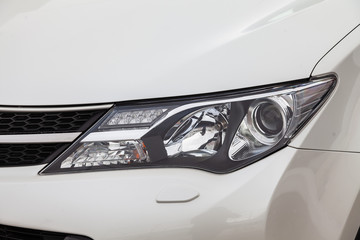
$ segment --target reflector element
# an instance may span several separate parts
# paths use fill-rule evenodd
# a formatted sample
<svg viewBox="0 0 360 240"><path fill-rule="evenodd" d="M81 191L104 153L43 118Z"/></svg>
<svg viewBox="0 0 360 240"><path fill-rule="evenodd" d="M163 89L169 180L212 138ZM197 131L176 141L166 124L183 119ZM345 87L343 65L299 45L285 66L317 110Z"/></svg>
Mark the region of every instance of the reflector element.
<svg viewBox="0 0 360 240"><path fill-rule="evenodd" d="M83 143L69 156L61 163L61 168L76 168L98 166L106 166L124 164L138 163L142 163L149 162L150 160L146 150L145 146L141 140L131 140L127 141L105 142L99 142Z"/></svg>
<svg viewBox="0 0 360 240"><path fill-rule="evenodd" d="M230 103L216 106L211 106L201 110L194 112L178 121L166 134L164 140L164 144L169 157L188 156L202 157L214 155L222 145L225 138L226 132L228 125L228 121L230 114Z"/></svg>

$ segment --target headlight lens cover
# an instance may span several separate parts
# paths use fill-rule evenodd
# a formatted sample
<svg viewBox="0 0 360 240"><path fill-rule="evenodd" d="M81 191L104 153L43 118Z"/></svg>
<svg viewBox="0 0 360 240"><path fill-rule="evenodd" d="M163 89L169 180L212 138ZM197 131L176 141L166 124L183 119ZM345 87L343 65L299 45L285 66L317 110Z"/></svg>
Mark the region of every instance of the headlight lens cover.
<svg viewBox="0 0 360 240"><path fill-rule="evenodd" d="M68 149L39 173L43 174L137 168L168 167L184 167L195 168L217 173L225 173L233 171L252 163L285 146L310 117L316 112L334 87L336 82L336 76L328 75L308 81L297 81L280 85L251 89L235 92L181 99L164 100L155 102L140 102L130 105L117 104L94 126L81 137Z"/></svg>

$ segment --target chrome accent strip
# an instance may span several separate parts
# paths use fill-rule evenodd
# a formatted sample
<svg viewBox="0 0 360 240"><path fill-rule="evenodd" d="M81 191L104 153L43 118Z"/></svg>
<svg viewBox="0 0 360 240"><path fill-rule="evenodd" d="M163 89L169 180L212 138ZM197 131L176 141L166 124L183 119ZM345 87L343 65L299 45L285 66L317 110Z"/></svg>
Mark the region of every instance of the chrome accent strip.
<svg viewBox="0 0 360 240"><path fill-rule="evenodd" d="M81 132L75 132L73 133L62 133L40 134L27 134L5 135L0 135L0 144L23 143L61 143L72 142L79 136L80 136Z"/></svg>
<svg viewBox="0 0 360 240"><path fill-rule="evenodd" d="M111 108L114 104L106 104L104 105L82 106L74 107L8 107L0 106L0 112L60 112L75 111L79 111L94 110L107 109Z"/></svg>

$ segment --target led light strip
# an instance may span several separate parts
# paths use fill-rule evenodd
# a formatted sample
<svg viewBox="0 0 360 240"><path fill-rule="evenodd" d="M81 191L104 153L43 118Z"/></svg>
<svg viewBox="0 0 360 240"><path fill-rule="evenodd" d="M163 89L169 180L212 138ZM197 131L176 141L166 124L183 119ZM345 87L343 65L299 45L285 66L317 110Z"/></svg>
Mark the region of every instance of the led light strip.
<svg viewBox="0 0 360 240"><path fill-rule="evenodd" d="M91 133L82 140L81 142L87 142L106 141L113 141L126 140L136 138L134 139L139 139L148 132L148 128L143 130L122 130L118 131L100 132L95 132Z"/></svg>

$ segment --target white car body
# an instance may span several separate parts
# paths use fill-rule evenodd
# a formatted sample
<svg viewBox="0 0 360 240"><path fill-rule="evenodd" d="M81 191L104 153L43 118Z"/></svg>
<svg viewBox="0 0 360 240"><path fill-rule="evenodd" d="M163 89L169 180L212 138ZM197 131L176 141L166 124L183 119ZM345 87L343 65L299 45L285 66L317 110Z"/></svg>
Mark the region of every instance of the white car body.
<svg viewBox="0 0 360 240"><path fill-rule="evenodd" d="M194 169L172 168L127 170L41 176L37 173L46 165L0 168L0 224L31 229L78 234L97 240L184 239L227 239L270 240L307 239L342 240L355 239L360 223L360 26L360 0L301 0L241 1L231 0L213 1L197 0L193 1L139 0L125 1L107 0L38 0L26 1L0 0L0 77L2 85L0 104L2 108L31 107L66 107L91 104L111 104L117 102L183 96L232 90L285 82L335 72L339 78L336 87L323 107L286 147L255 163L229 174L216 174ZM165 198L190 198L187 202L162 203L156 200L165 192Z"/></svg>

